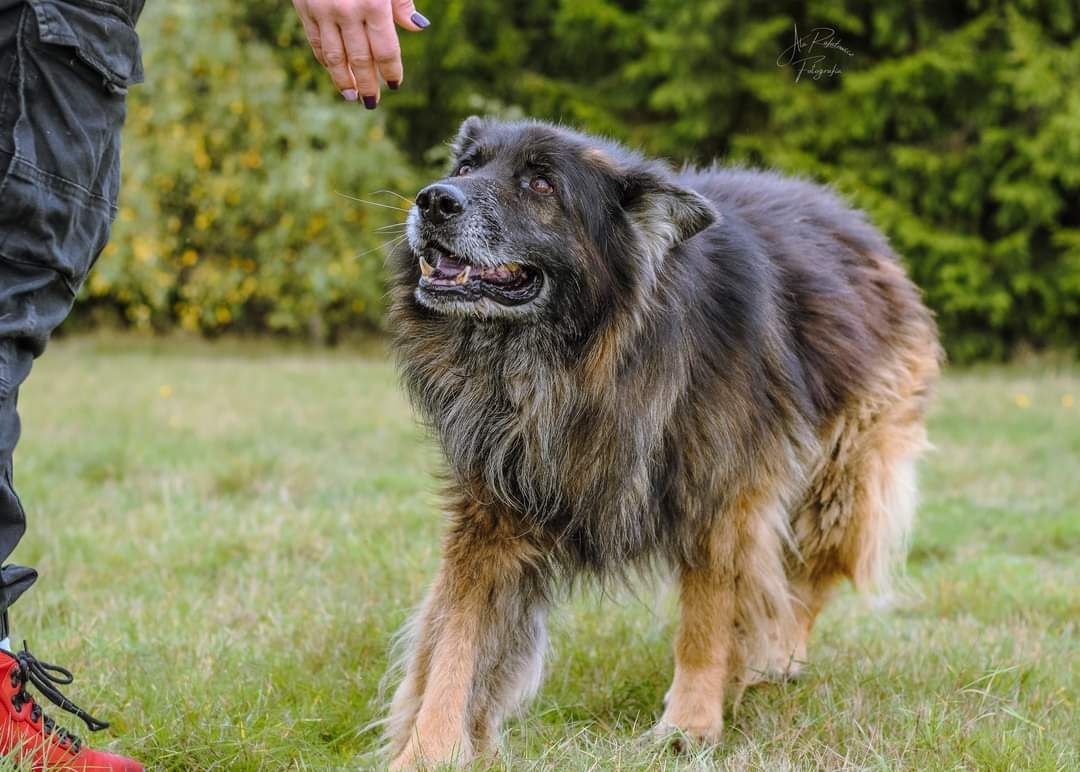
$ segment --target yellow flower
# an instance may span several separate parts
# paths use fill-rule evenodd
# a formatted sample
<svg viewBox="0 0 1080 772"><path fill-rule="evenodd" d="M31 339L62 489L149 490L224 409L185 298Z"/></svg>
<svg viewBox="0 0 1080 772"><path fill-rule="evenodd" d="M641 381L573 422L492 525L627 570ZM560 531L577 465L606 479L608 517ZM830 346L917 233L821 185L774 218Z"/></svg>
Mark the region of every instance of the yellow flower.
<svg viewBox="0 0 1080 772"><path fill-rule="evenodd" d="M320 214L316 214L311 217L307 224L306 233L307 238L313 238L323 231L328 223L327 218Z"/></svg>
<svg viewBox="0 0 1080 772"><path fill-rule="evenodd" d="M170 398L173 392L172 387L168 384L164 384L159 387L159 395L163 398Z"/></svg>
<svg viewBox="0 0 1080 772"><path fill-rule="evenodd" d="M135 258L140 262L149 262L155 255L155 245L151 240L138 236L133 239L132 247Z"/></svg>
<svg viewBox="0 0 1080 772"><path fill-rule="evenodd" d="M111 284L99 273L92 273L89 280L90 291L93 295L98 296L106 294L111 288Z"/></svg>
<svg viewBox="0 0 1080 772"><path fill-rule="evenodd" d="M211 164L211 159L206 150L204 142L200 139L195 146L193 153L193 159L197 168L201 170L205 170L209 168Z"/></svg>
<svg viewBox="0 0 1080 772"><path fill-rule="evenodd" d="M1072 394L1066 392L1061 398L1061 405L1066 408L1071 408L1074 404L1074 398Z"/></svg>
<svg viewBox="0 0 1080 772"><path fill-rule="evenodd" d="M182 309L178 310L180 318L180 323L182 328L188 331L197 331L199 327L199 308L185 304Z"/></svg>
<svg viewBox="0 0 1080 772"><path fill-rule="evenodd" d="M1017 393L1014 397L1014 401L1017 406L1022 409L1028 408L1031 404L1031 399L1026 393Z"/></svg>

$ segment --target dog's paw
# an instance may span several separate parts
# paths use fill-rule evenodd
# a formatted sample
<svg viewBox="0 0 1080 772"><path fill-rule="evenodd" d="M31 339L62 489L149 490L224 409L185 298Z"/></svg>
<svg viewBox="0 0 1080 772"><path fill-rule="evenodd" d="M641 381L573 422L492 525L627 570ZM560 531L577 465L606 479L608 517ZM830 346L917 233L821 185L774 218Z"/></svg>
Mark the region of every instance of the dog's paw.
<svg viewBox="0 0 1080 772"><path fill-rule="evenodd" d="M710 722L687 720L676 722L664 716L650 732L650 736L654 741L668 744L679 752L689 751L693 746L712 746L720 743L723 733L723 721L721 717Z"/></svg>
<svg viewBox="0 0 1080 772"><path fill-rule="evenodd" d="M423 745L414 738L397 757L391 761L388 768L393 772L404 770L418 770L440 768L445 765L455 768L466 766L476 758L471 743L464 741L452 743L429 742Z"/></svg>
<svg viewBox="0 0 1080 772"><path fill-rule="evenodd" d="M793 659L782 663L775 663L763 669L748 669L744 674L741 682L743 687L750 687L769 684L779 684L798 680L803 673L803 663Z"/></svg>

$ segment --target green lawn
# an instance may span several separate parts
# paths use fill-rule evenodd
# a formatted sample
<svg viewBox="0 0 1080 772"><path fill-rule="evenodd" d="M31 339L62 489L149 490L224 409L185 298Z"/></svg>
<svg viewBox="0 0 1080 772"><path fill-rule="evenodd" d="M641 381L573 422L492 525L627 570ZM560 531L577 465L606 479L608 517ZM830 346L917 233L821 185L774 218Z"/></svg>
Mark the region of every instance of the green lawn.
<svg viewBox="0 0 1080 772"><path fill-rule="evenodd" d="M71 697L114 723L94 741L168 769L277 769L375 766L379 732L365 727L382 713L379 685L392 637L436 570L440 524L434 479L439 455L415 423L382 352L317 351L252 344L88 339L65 339L52 344L21 394L24 438L16 457L16 481L31 522L14 560L40 568L41 579L13 610L14 631L41 657L76 671ZM798 683L751 690L729 725L724 745L710 754L681 756L638 739L658 714L671 673L671 592L646 588L611 599L585 592L554 616L546 685L521 719L507 726L504 760L514 768L555 769L729 766L735 768L1078 768L1080 674L1080 369L1043 367L952 372L942 387L930 433L938 449L923 465L924 495L903 599L889 610L874 609L847 592L827 609L813 635L808 674Z"/></svg>

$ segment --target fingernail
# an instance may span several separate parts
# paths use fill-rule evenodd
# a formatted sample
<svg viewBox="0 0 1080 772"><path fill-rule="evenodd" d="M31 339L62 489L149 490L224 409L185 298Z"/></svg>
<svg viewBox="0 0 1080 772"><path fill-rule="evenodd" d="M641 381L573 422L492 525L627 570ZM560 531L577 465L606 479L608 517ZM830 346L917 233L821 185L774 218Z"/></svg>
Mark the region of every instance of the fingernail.
<svg viewBox="0 0 1080 772"><path fill-rule="evenodd" d="M430 25L430 21L425 16L418 12L414 12L410 18L413 23L422 29L426 28Z"/></svg>
<svg viewBox="0 0 1080 772"><path fill-rule="evenodd" d="M358 92L353 89L347 89L342 91L341 90L341 94L346 101L353 102L357 101L358 96Z"/></svg>
<svg viewBox="0 0 1080 772"><path fill-rule="evenodd" d="M386 82L390 89L395 91L399 89L400 85L399 81L395 80L391 80Z"/></svg>
<svg viewBox="0 0 1080 772"><path fill-rule="evenodd" d="M363 98L363 102L366 109L371 110L375 109L377 105L377 100L375 96L367 96L366 94Z"/></svg>

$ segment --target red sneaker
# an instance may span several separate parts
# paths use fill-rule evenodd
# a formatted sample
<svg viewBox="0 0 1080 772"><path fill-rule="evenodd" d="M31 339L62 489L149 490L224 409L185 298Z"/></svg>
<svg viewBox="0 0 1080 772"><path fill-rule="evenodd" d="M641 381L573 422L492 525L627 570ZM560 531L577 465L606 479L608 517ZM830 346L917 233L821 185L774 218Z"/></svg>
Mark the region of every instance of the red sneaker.
<svg viewBox="0 0 1080 772"><path fill-rule="evenodd" d="M28 682L57 706L82 718L92 732L105 728L108 724L95 719L64 696L55 685L72 683L72 674L63 668L37 660L27 649L24 642L24 650L13 655L0 648L0 759L30 766L34 770L68 770L80 772L142 772L143 767L134 760L112 754L92 750L46 715L26 690Z"/></svg>

